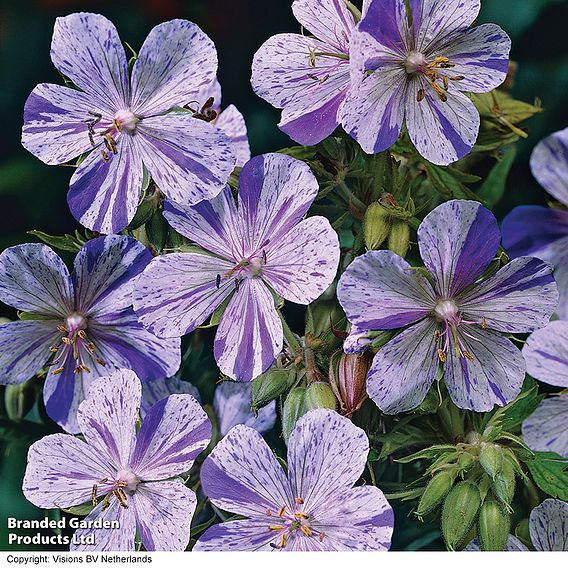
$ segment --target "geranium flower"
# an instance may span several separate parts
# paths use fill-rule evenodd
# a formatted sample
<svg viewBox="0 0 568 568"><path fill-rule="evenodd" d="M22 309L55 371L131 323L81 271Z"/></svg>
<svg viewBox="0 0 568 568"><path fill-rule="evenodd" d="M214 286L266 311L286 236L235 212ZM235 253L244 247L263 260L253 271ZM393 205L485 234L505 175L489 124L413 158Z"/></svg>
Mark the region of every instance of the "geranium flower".
<svg viewBox="0 0 568 568"><path fill-rule="evenodd" d="M252 383L241 383L230 381L225 381L216 388L214 396L213 406L218 419L219 429L222 436L226 435L235 425L242 424L250 427L262 434L270 430L274 426L276 419L276 401L274 400L258 410L256 417L251 408L251 401Z"/></svg>
<svg viewBox="0 0 568 568"><path fill-rule="evenodd" d="M201 536L194 547L195 551L259 550L312 551L353 550L382 551L389 550L394 521L393 511L380 489L374 486L354 486L365 468L369 447L367 435L348 419L326 409L312 410L299 420L288 442L288 476L283 470L270 448L259 433L247 426L236 426L223 438L204 462L201 471L201 479L204 492L216 507L247 518L214 525Z"/></svg>
<svg viewBox="0 0 568 568"><path fill-rule="evenodd" d="M44 437L30 447L27 467L23 483L23 493L35 506L47 509L68 508L88 502L95 506L84 521L119 521L119 528L80 528L75 533L71 550L134 551L136 532L146 550L180 551L185 549L189 542L191 521L197 500L195 494L180 481L169 479L189 471L195 459L210 442L211 426L206 414L194 398L189 395L173 395L161 400L148 411L137 434L136 427L141 399L141 384L135 373L127 370L120 370L93 382L86 398L79 407L77 417L85 442L71 435L57 434ZM80 544L81 538L95 535L95 545Z"/></svg>
<svg viewBox="0 0 568 568"><path fill-rule="evenodd" d="M281 154L266 154L252 159L242 169L239 181L238 208L228 187L215 199L190 208L184 208L165 203L164 215L174 229L202 247L204 251L174 253L155 258L144 272L138 283L134 299L135 311L140 321L159 337L179 337L192 331L201 324L221 305L226 306L219 323L214 346L214 354L220 370L226 375L241 381L250 381L267 370L283 348L283 331L272 290L287 300L307 305L321 295L333 281L339 261L339 244L337 235L326 218L316 216L302 219L318 193L318 184L306 163Z"/></svg>
<svg viewBox="0 0 568 568"><path fill-rule="evenodd" d="M515 208L504 220L502 226L504 246L510 256L532 255L552 263L555 267L554 275L559 288L560 298L557 313L563 319L568 319L568 211L564 208L548 208L540 206L523 206ZM552 197L558 200L563 206L568 207L568 128L546 138L537 145L532 154L530 164L533 175Z"/></svg>
<svg viewBox="0 0 568 568"><path fill-rule="evenodd" d="M522 354L504 334L530 332L546 325L556 306L558 294L550 265L536 258L524 257L513 260L491 277L479 281L496 254L500 243L500 234L494 215L476 201L453 200L441 205L427 215L418 230L418 244L429 278L409 266L404 259L389 251L371 251L357 258L342 275L338 287L338 298L348 318L358 329L383 330L404 328L402 332L380 349L375 357L367 379L367 393L385 413L393 414L413 409L423 401L437 373L440 362L444 367L445 383L452 399L458 407L480 411L490 411L495 404L505 405L519 394L525 375L525 364Z"/></svg>
<svg viewBox="0 0 568 568"><path fill-rule="evenodd" d="M140 413L143 418L153 405L165 398L173 394L189 394L199 402L201 401L198 389L192 384L186 381L178 379L174 377L170 377L166 379L150 380L142 382L142 395L140 407Z"/></svg>
<svg viewBox="0 0 568 568"><path fill-rule="evenodd" d="M56 19L51 49L51 57L55 67L81 90L50 84L40 84L32 92L25 105L22 141L24 147L47 164L61 164L90 151L71 178L68 202L72 213L79 222L90 229L104 233L118 232L126 227L134 216L138 204L145 168L168 199L189 205L218 195L236 163L230 143L220 129L206 121L193 119L191 112L167 112L193 100L198 92L216 79L217 55L213 42L196 24L183 20L174 20L156 26L149 34L140 51L129 76L127 59L115 26L100 14L78 13Z"/></svg>
<svg viewBox="0 0 568 568"><path fill-rule="evenodd" d="M297 20L312 36L287 33L275 35L265 42L254 56L252 67L252 86L256 94L278 108L284 109L279 127L298 143L308 145L316 144L331 134L339 124L338 114L350 85L349 62L349 41L355 26L354 18L343 0L295 0L292 4L292 9Z"/></svg>
<svg viewBox="0 0 568 568"><path fill-rule="evenodd" d="M87 241L76 257L72 276L63 262L48 246L41 244L25 244L6 249L0 256L0 300L26 313L22 320L0 325L0 384L23 383L49 364L44 387L44 400L48 415L70 433L79 432L76 416L77 408L93 380L118 368L132 369L144 380L168 377L176 372L181 360L179 339L157 339L139 323L132 309L131 296L136 279L152 258L150 252L136 240L125 236L112 235Z"/></svg>
<svg viewBox="0 0 568 568"><path fill-rule="evenodd" d="M511 40L501 28L491 23L468 29L480 11L480 0L371 0L365 3L363 17L350 41L351 88L340 112L341 122L347 132L359 142L364 151L372 154L388 149L398 139L404 121L409 135L419 153L430 162L441 165L452 163L470 152L477 138L480 121L479 114L472 102L462 91L487 92L499 86L506 78Z"/></svg>

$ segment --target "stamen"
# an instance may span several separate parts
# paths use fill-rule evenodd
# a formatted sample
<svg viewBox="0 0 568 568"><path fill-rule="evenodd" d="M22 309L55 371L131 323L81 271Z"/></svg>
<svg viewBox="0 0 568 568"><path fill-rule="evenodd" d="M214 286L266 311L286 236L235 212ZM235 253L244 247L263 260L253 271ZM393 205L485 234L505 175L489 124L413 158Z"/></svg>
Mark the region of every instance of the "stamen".
<svg viewBox="0 0 568 568"><path fill-rule="evenodd" d="M298 504L303 504L304 502L304 500L302 498L298 497L295 498L295 503Z"/></svg>
<svg viewBox="0 0 568 568"><path fill-rule="evenodd" d="M219 274L217 274L216 279L216 288L219 289L220 287L221 279L221 275Z"/></svg>
<svg viewBox="0 0 568 568"><path fill-rule="evenodd" d="M103 160L103 161L108 163L110 159L107 152L103 149L101 149L101 156Z"/></svg>
<svg viewBox="0 0 568 568"><path fill-rule="evenodd" d="M484 331L487 327L486 319L483 316L481 326Z"/></svg>
<svg viewBox="0 0 568 568"><path fill-rule="evenodd" d="M445 353L443 349L439 349L437 350L438 356L439 358L442 363L445 363L447 359L446 353Z"/></svg>
<svg viewBox="0 0 568 568"><path fill-rule="evenodd" d="M98 486L96 485L97 484L93 485L91 496L91 500L94 508L98 503L97 496L98 489Z"/></svg>
<svg viewBox="0 0 568 568"><path fill-rule="evenodd" d="M425 99L425 93L424 89L419 89L417 92L417 101L420 102Z"/></svg>
<svg viewBox="0 0 568 568"><path fill-rule="evenodd" d="M283 506L279 509L278 516L280 517L284 517L286 509L286 508L287 507Z"/></svg>
<svg viewBox="0 0 568 568"><path fill-rule="evenodd" d="M57 325L57 330L61 332L62 333L68 333L68 330L63 326L59 325L58 327Z"/></svg>
<svg viewBox="0 0 568 568"><path fill-rule="evenodd" d="M302 533L309 537L311 537L313 533L313 531L308 527L303 525L299 527Z"/></svg>
<svg viewBox="0 0 568 568"><path fill-rule="evenodd" d="M472 354L467 351L462 351L463 356L467 358L470 361L474 361L475 359Z"/></svg>
<svg viewBox="0 0 568 568"><path fill-rule="evenodd" d="M51 375L56 375L62 373L64 371L64 367L60 367L52 371Z"/></svg>
<svg viewBox="0 0 568 568"><path fill-rule="evenodd" d="M269 528L272 531L279 531L284 529L285 528L281 525L270 525Z"/></svg>

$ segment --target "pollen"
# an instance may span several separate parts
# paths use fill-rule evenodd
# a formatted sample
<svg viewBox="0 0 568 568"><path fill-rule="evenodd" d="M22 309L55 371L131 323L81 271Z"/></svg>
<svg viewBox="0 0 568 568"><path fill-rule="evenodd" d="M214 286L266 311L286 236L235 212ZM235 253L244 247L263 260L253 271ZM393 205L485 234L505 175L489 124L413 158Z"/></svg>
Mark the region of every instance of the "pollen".
<svg viewBox="0 0 568 568"><path fill-rule="evenodd" d="M442 350L444 349L438 349L437 351L439 359L442 363L445 363L447 359L446 353Z"/></svg>

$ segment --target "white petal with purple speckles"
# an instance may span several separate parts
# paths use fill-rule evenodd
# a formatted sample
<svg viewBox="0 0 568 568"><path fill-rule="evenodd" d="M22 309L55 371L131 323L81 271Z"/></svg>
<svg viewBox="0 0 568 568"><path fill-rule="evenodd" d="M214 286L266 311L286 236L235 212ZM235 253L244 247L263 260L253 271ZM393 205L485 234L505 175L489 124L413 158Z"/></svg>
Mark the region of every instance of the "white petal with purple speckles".
<svg viewBox="0 0 568 568"><path fill-rule="evenodd" d="M348 419L328 409L317 409L309 412L297 422L288 442L288 473L294 498L299 498L303 500L302 508L321 522L319 517L320 511L325 512L327 506L353 485L360 477L364 469L369 448L368 438L363 430L356 426Z"/></svg>
<svg viewBox="0 0 568 568"><path fill-rule="evenodd" d="M225 375L240 381L249 381L259 376L270 367L282 349L283 343L283 328L274 304L274 298L264 283L256 278L244 278L235 292L222 316L215 339L214 350L215 358L220 369Z"/></svg>
<svg viewBox="0 0 568 568"><path fill-rule="evenodd" d="M143 418L153 405L172 394L189 394L200 403L200 394L196 387L188 381L178 379L174 377L164 379L142 381L142 395L140 411Z"/></svg>
<svg viewBox="0 0 568 568"><path fill-rule="evenodd" d="M444 380L451 398L458 407L479 412L491 411L495 405L504 406L515 398L520 393L525 376L525 362L520 351L510 340L495 332L474 326L460 326L457 331L462 347L456 346L453 333L451 334L447 351L447 360L444 364ZM465 351L474 359L472 360L464 355Z"/></svg>
<svg viewBox="0 0 568 568"><path fill-rule="evenodd" d="M77 90L66 87L44 83L36 86L26 101L24 109L24 124L22 134L22 144L27 150L47 164L62 164L92 149L85 120L90 118L89 111L101 113L101 109L94 104L90 96Z"/></svg>
<svg viewBox="0 0 568 568"><path fill-rule="evenodd" d="M538 380L555 386L568 387L568 321L555 321L550 323L544 328L532 333L523 349L523 355L527 364L527 372Z"/></svg>
<svg viewBox="0 0 568 568"><path fill-rule="evenodd" d="M512 535L509 535L507 541L505 548L505 551L516 552L528 552L529 550L519 539ZM481 548L478 540L472 540L463 550L468 552L473 551L480 552Z"/></svg>
<svg viewBox="0 0 568 568"><path fill-rule="evenodd" d="M171 113L166 115L145 119L139 125L135 139L138 152L152 177L165 195L174 202L190 206L203 200L215 197L223 188L234 167L236 159L229 139L222 130L210 123L194 118L188 113Z"/></svg>
<svg viewBox="0 0 568 568"><path fill-rule="evenodd" d="M359 354L366 350L371 340L367 335L369 331L352 324L349 334L344 340L343 349L346 354Z"/></svg>
<svg viewBox="0 0 568 568"><path fill-rule="evenodd" d="M496 220L493 214L478 202L462 200L452 200L439 206L427 215L418 229L418 241L421 255L426 267L434 277L437 284L437 293L443 297L453 297L471 284L486 270L497 251L501 238Z"/></svg>
<svg viewBox="0 0 568 568"><path fill-rule="evenodd" d="M278 533L269 529L270 524L274 521L269 517L262 519L257 518L231 521L216 524L206 530L200 537L192 550L203 552L215 551L219 552L226 551L274 551L270 543L276 544L279 537Z"/></svg>
<svg viewBox="0 0 568 568"><path fill-rule="evenodd" d="M336 273L339 262L340 252L339 242L337 234L325 217L314 216L302 221L276 242L271 242L266 248L266 265L262 270L262 278L280 295L286 299L301 304L308 304L320 296L332 283Z"/></svg>
<svg viewBox="0 0 568 568"><path fill-rule="evenodd" d="M288 480L270 448L256 430L242 425L237 425L219 442L204 462L201 469L201 480L204 492L217 507L235 514L265 518L268 510L275 516L283 505L290 509L294 501Z"/></svg>
<svg viewBox="0 0 568 568"><path fill-rule="evenodd" d="M495 275L469 291L457 297L457 301L464 314L464 319L481 322L483 318L489 328L504 332L517 333L526 333L545 326L554 312L558 301L557 286L552 275L552 266L534 257L520 257L507 264Z"/></svg>
<svg viewBox="0 0 568 568"><path fill-rule="evenodd" d="M145 480L160 480L187 472L191 467L195 459L209 443L211 435L211 424L205 412L192 396L184 394L175 394L159 401L146 414L138 435L135 449L129 465L139 477Z"/></svg>
<svg viewBox="0 0 568 568"><path fill-rule="evenodd" d="M19 310L32 313L56 317L64 317L72 313L75 299L73 287L67 268L61 259L52 249L45 245L35 243L14 246L6 249L0 255L0 300L5 303Z"/></svg>
<svg viewBox="0 0 568 568"><path fill-rule="evenodd" d="M126 56L115 26L103 15L88 13L76 13L56 19L51 47L51 58L56 68L71 80L113 115L116 111L126 107L130 99Z"/></svg>
<svg viewBox="0 0 568 568"><path fill-rule="evenodd" d="M529 447L535 451L550 452L555 452L568 459L568 430L566 426L568 419L568 394L552 397L542 401L537 408L528 418L523 421L522 430L524 440Z"/></svg>
<svg viewBox="0 0 568 568"><path fill-rule="evenodd" d="M242 167L249 160L251 156L246 124L243 115L234 105L230 105L220 113L214 123L219 128L227 135L232 144L233 151L236 157L236 167Z"/></svg>
<svg viewBox="0 0 568 568"><path fill-rule="evenodd" d="M227 261L203 254L195 253L174 253L155 258L146 269L140 278L133 298L135 312L140 322L159 337L179 337L190 332L205 321L208 316L212 313L235 288L234 278L223 278L234 265ZM215 285L220 275L219 288Z"/></svg>
<svg viewBox="0 0 568 568"><path fill-rule="evenodd" d="M146 117L160 114L175 106L182 106L192 100L200 91L214 80L217 70L217 53L212 40L194 23L179 18L161 24L153 28L145 40L132 70L132 109L137 113Z"/></svg>
<svg viewBox="0 0 568 568"><path fill-rule="evenodd" d="M427 279L411 268L405 260L390 251L370 251L354 260L348 267L340 279L337 290L338 299L350 322L362 330L373 330L396 329L418 321L428 316L434 307L436 300L433 290Z"/></svg>
<svg viewBox="0 0 568 568"><path fill-rule="evenodd" d="M368 395L384 413L395 414L416 408L424 399L436 376L438 364L437 346L434 339L435 322L429 318L413 325L401 333L381 348L375 357L368 374L366 387Z"/></svg>
<svg viewBox="0 0 568 568"><path fill-rule="evenodd" d="M112 477L115 473L115 469L105 459L101 453L77 438L64 434L56 434L47 436L36 442L31 446L28 455L28 463L22 489L26 498L38 507L46 509L71 507L91 500L93 485L106 477Z"/></svg>
<svg viewBox="0 0 568 568"><path fill-rule="evenodd" d="M118 469L127 468L133 450L136 436L136 423L141 396L141 384L134 372L125 369L116 371L107 377L98 378L90 387L85 400L80 404L77 416L83 434L91 447Z"/></svg>
<svg viewBox="0 0 568 568"><path fill-rule="evenodd" d="M568 551L568 503L557 499L546 499L537 507L532 510L529 520L529 526L530 534L533 545L537 551Z"/></svg>

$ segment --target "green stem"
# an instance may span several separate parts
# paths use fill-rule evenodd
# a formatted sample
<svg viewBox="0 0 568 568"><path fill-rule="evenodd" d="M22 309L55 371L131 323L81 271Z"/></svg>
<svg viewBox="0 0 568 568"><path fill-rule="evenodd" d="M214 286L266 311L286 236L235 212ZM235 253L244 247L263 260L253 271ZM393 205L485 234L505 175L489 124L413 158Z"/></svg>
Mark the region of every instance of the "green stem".
<svg viewBox="0 0 568 568"><path fill-rule="evenodd" d="M300 352L302 348L286 321L281 311L278 311L279 316L282 323L284 335L286 342L295 354L296 353Z"/></svg>
<svg viewBox="0 0 568 568"><path fill-rule="evenodd" d="M341 195L347 202L352 204L363 213L368 207L359 199L352 192L344 181L337 181L337 186Z"/></svg>

